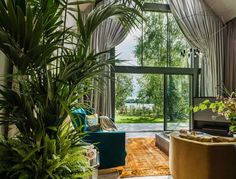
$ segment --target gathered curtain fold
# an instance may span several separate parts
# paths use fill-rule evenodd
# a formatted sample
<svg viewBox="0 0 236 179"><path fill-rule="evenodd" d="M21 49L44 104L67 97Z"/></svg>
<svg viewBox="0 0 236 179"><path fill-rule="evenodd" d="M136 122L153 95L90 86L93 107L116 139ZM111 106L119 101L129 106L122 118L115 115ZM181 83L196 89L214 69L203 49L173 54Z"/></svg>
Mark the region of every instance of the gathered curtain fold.
<svg viewBox="0 0 236 179"><path fill-rule="evenodd" d="M123 26L118 20L113 18L110 18L105 21L101 23L94 33L93 35L92 44L93 49L98 53L107 51L107 53L103 54L100 58L100 60L106 60L111 58L110 54L110 50L121 43L126 37L128 33L127 30ZM99 115L103 115L111 117L112 115L112 104L114 99L112 99L111 88L111 80L115 80L111 78L111 65L104 67L103 72L100 77L98 77L99 80L94 81L96 89L93 91L91 97L90 96L92 106L93 106ZM104 6L108 3L109 3L113 2L110 0L104 0L106 1L102 1L96 6Z"/></svg>
<svg viewBox="0 0 236 179"><path fill-rule="evenodd" d="M224 83L226 88L231 92L236 91L236 18L232 20L227 24L226 33L226 56L225 61L224 78Z"/></svg>
<svg viewBox="0 0 236 179"><path fill-rule="evenodd" d="M202 76L200 84L200 90L201 96L215 96L219 93L218 89L221 89L223 84L223 65L224 51L223 46L224 44L223 39L224 35L223 30L223 23L212 11L205 3L203 0L169 0L169 4L172 12L180 28L190 44L192 46L200 50L203 55L202 55L200 60L202 69L201 74Z"/></svg>
<svg viewBox="0 0 236 179"><path fill-rule="evenodd" d="M9 63L6 58L6 57L2 52L1 50L0 53L0 88L2 91L2 85L6 85L7 82L6 81L4 78L8 72L9 64ZM0 135L4 135L6 132L4 126L5 125L0 125ZM2 110L0 110L0 113L5 112ZM0 97L2 97L1 95Z"/></svg>

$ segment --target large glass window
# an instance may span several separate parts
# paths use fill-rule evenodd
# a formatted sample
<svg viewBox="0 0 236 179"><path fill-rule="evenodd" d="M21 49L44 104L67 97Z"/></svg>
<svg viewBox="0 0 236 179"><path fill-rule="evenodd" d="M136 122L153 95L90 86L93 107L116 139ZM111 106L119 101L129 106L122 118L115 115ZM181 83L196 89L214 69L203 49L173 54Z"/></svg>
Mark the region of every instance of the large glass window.
<svg viewBox="0 0 236 179"><path fill-rule="evenodd" d="M115 48L116 54L121 61L115 65L124 66L139 66L139 61L135 53L135 50L140 40L142 35L142 31L140 29L136 28L134 29L132 29L130 33L129 33L124 41L119 45Z"/></svg>
<svg viewBox="0 0 236 179"><path fill-rule="evenodd" d="M193 79L197 79L193 66L194 61L191 53L191 49L179 27L171 13L167 12L144 11L143 14L145 21L137 28L132 30L124 41L120 45L116 47L116 53L120 60L126 60L116 64L118 71L115 75L116 76L115 87L115 118L117 123L157 123L152 130L168 130L189 129L190 125L190 117L189 108L191 104L192 90ZM165 0L151 0L151 2L165 3ZM143 72L136 71L138 69Z"/></svg>
<svg viewBox="0 0 236 179"><path fill-rule="evenodd" d="M172 14L168 13L152 12L144 11L143 15L145 19L139 28L134 29L129 33L127 37L120 45L116 47L116 53L121 60L126 60L121 63L117 63L116 65L127 66L142 66L165 67L182 67L187 68L191 66L190 62L190 58L189 51L190 47L183 35L176 22Z"/></svg>
<svg viewBox="0 0 236 179"><path fill-rule="evenodd" d="M166 75L166 91L165 95L166 101L165 107L166 111L166 129L169 130L189 129L190 121L190 112L189 107L191 104L191 76L187 75Z"/></svg>
<svg viewBox="0 0 236 179"><path fill-rule="evenodd" d="M163 123L164 117L164 93L163 89L164 85L163 84L164 80L163 75L153 74L154 75L148 74L123 74L117 73L116 76L115 90L116 92L115 97L116 95L116 114L115 118L117 123Z"/></svg>
<svg viewBox="0 0 236 179"><path fill-rule="evenodd" d="M144 12L144 16L146 20L143 24L143 34L142 39L140 39L138 44L136 47L135 55L137 56L140 62L143 66L149 66L166 67L167 65L167 54L168 56L167 47L167 34L168 36L167 29L167 17L168 17L167 13L148 12Z"/></svg>

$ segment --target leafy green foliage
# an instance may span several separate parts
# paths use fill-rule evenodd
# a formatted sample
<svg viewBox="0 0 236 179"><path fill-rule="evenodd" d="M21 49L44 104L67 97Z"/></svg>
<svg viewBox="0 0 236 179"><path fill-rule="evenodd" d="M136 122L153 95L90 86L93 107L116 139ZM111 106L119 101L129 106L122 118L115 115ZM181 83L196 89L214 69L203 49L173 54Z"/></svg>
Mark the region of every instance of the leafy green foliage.
<svg viewBox="0 0 236 179"><path fill-rule="evenodd" d="M208 99L203 101L203 102L198 105L195 106L191 109L195 112L201 111L209 109L221 115L225 116L225 118L231 121L230 131L235 132L236 132L236 103L235 92L233 92L227 97L221 97L223 96L218 97L216 101L212 102L209 100Z"/></svg>
<svg viewBox="0 0 236 179"><path fill-rule="evenodd" d="M74 120L71 110L74 107L80 107L84 105L80 103L84 95L88 94L94 87L91 81L101 72L103 68L115 62L113 59L104 60L100 60L106 52L95 53L90 44L93 33L100 24L108 18L114 18L120 21L123 26L128 30L136 23L136 19L141 14L135 9L119 4L109 4L104 9L98 8L90 13L86 21L82 21L79 6L80 1L76 1L68 3L68 0L26 0L21 2L14 0L5 1L0 0L0 49L7 57L10 63L13 64L16 72L12 76L14 79L14 88L5 85L0 92L1 97L0 102L0 109L4 111L1 115L1 124L15 125L19 132L16 138L0 140L0 165L3 166L0 170L0 178L80 178L91 173L91 169L87 161L83 148L84 144L81 140L83 136L80 130L80 126L76 129L71 129L70 125L65 123L67 116ZM66 20L69 15L76 20L78 32L74 32L71 28L66 26ZM77 18L72 12L79 12Z"/></svg>
<svg viewBox="0 0 236 179"><path fill-rule="evenodd" d="M126 98L130 96L132 94L133 90L132 81L132 77L125 74L116 74L116 87L115 91L116 99L116 107L119 111L122 107L124 107L125 102Z"/></svg>
<svg viewBox="0 0 236 179"><path fill-rule="evenodd" d="M164 104L163 91L163 77L159 75L143 75L138 81L140 85L141 88L138 94L138 101L141 103L154 104L154 110L153 108L156 117L164 118L163 117L163 108Z"/></svg>
<svg viewBox="0 0 236 179"><path fill-rule="evenodd" d="M116 116L116 123L123 123L121 124L128 123L126 124L133 123L163 123L163 118L158 118L147 116L143 116L139 114L136 115L134 114L130 115L120 115ZM141 111L141 113L145 113L143 112Z"/></svg>
<svg viewBox="0 0 236 179"><path fill-rule="evenodd" d="M143 36L139 39L139 43L136 47L135 54L138 59L140 65L148 66L163 67L184 67L188 66L185 59L181 56L181 52L187 48L185 39L177 24L173 18L169 15L164 13L152 12L145 12L145 18L147 19L144 23L143 32ZM175 76L169 75L167 82L167 94L166 98L167 112L167 117L169 121L173 121L179 119L184 119L188 118L189 114L188 108L189 104L189 95L183 95L180 93L188 94L189 86L189 82L188 78L182 78L182 76ZM151 103L155 105L156 111L156 115L160 117L164 112L163 108L164 104L163 94L164 92L163 85L163 75L151 75L147 74L142 77L139 81L140 89L138 96L144 103Z"/></svg>
<svg viewBox="0 0 236 179"><path fill-rule="evenodd" d="M6 177L11 178L40 178L44 179L49 178L76 178L83 177L90 174L92 172L92 168L88 167L88 162L84 155L86 149L81 146L76 146L81 143L76 137L77 135L75 131L71 128L69 122L62 127L58 131L58 140L54 139L50 139L48 135L42 137L43 146L32 145L27 143L22 143L21 139L14 138L6 140L1 139L0 144L0 163L1 167L0 172L0 176L4 178ZM77 142L74 145L73 142Z"/></svg>

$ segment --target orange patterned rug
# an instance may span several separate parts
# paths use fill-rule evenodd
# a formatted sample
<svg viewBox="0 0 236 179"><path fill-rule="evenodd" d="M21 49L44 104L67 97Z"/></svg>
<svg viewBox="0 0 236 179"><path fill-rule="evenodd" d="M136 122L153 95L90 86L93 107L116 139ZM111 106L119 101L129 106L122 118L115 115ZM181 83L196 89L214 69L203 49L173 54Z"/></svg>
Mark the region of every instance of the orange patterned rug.
<svg viewBox="0 0 236 179"><path fill-rule="evenodd" d="M168 158L168 156L157 148L155 145L155 139L153 138L129 138L126 147L127 153L126 160L126 164L123 168L122 172L121 177L126 177L145 176L152 176L169 175Z"/></svg>

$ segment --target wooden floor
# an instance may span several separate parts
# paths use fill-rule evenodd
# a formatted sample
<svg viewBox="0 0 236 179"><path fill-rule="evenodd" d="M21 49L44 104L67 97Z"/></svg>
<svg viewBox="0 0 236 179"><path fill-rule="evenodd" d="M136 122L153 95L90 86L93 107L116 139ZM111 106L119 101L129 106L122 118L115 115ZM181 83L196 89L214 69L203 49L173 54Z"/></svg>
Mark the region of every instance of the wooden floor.
<svg viewBox="0 0 236 179"><path fill-rule="evenodd" d="M149 177L139 177L125 178L126 179L172 179L172 177L170 176L151 176Z"/></svg>
<svg viewBox="0 0 236 179"><path fill-rule="evenodd" d="M170 176L148 176L150 177L146 176L148 177L138 177L122 178L123 179L172 179L172 177ZM119 174L117 173L113 173L111 174L100 175L99 174L98 179L120 179Z"/></svg>

